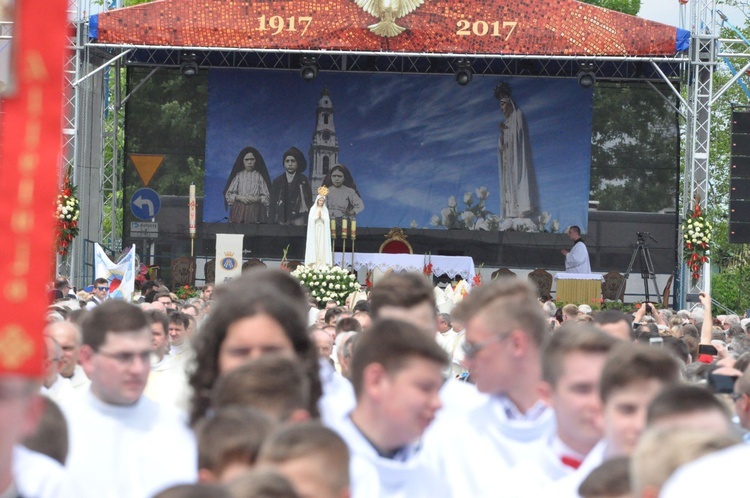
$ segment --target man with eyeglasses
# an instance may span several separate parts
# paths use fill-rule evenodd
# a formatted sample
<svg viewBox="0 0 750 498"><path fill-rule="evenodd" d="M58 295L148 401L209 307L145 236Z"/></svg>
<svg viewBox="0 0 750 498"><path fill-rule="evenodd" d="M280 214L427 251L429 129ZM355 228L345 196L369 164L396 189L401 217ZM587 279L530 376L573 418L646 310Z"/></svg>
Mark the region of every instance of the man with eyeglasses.
<svg viewBox="0 0 750 498"><path fill-rule="evenodd" d="M106 298L109 291L109 283L107 279L102 278L98 278L94 281L91 299L87 302L86 309L91 310L101 304Z"/></svg>
<svg viewBox="0 0 750 498"><path fill-rule="evenodd" d="M196 447L194 437L177 410L158 404L142 395L149 375L152 350L152 333L146 315L137 307L119 300L110 300L94 308L82 323L83 343L80 354L80 361L91 382L90 390L76 403L68 403L63 406L69 425L70 451L67 463L72 485L77 497L126 496L150 496L172 485L193 482L196 478Z"/></svg>
<svg viewBox="0 0 750 498"><path fill-rule="evenodd" d="M79 355L82 342L82 337L80 329L75 323L68 321L61 321L48 324L44 329L44 333L54 339L62 347L62 354L60 366L60 374L63 381L71 385L72 388L79 393L88 390L90 382L83 369L78 363Z"/></svg>
<svg viewBox="0 0 750 498"><path fill-rule="evenodd" d="M45 377L41 389L41 394L56 402L58 404L71 397L75 397L76 393L71 384L61 377L60 372L60 367L62 363L62 349L59 343L49 336L45 336L46 351L45 358Z"/></svg>
<svg viewBox="0 0 750 498"><path fill-rule="evenodd" d="M426 444L433 462L450 481L452 496L501 496L502 473L526 458L534 458L534 443L554 431L554 416L551 409L540 399L539 388L541 381L541 348L547 336L547 321L538 304L535 290L525 282L517 280L497 280L475 289L453 310L459 320L466 324L465 341L462 346L465 357L464 361L478 390L488 395L485 402L462 413L454 412L453 417L439 418L429 432Z"/></svg>

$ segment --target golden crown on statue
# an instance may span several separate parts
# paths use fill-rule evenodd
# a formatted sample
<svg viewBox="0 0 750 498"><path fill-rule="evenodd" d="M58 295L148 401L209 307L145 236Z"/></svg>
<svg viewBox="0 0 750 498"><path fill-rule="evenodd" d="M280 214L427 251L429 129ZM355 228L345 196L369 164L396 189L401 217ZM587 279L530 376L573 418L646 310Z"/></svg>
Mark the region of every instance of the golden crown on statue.
<svg viewBox="0 0 750 498"><path fill-rule="evenodd" d="M327 196L329 191L328 187L324 186L320 186L317 191L318 195L325 197Z"/></svg>

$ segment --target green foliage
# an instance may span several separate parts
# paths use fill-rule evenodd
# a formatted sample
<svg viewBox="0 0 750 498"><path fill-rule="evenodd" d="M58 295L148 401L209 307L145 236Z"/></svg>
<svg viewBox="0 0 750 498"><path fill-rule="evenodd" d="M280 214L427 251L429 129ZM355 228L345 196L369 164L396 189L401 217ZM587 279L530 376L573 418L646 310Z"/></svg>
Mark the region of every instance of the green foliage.
<svg viewBox="0 0 750 498"><path fill-rule="evenodd" d="M714 227L712 262L721 270L712 276L712 296L724 305L742 312L748 307L749 302L744 302L742 296L750 296L748 287L738 292L750 276L748 251L747 246L740 244L730 244L728 240L728 214L729 180L731 149L731 120L732 104L749 105L750 101L738 83L734 83L716 102L712 108L711 125L711 140L709 158L710 175L709 184L707 215ZM714 74L713 86L716 91L721 88L733 76L726 64L721 62ZM737 34L725 29L720 35L724 38L737 38ZM746 20L746 26L741 30L746 37L750 35L750 21ZM721 3L748 8L748 2L733 2ZM733 63L738 70L746 61L735 58Z"/></svg>
<svg viewBox="0 0 750 498"><path fill-rule="evenodd" d="M599 210L606 211L657 212L664 209L675 208L677 173L675 165L678 159L678 125L674 111L650 86L630 84L600 83L595 86L592 131L591 198L599 201ZM663 93L667 94L668 89L662 88Z"/></svg>
<svg viewBox="0 0 750 498"><path fill-rule="evenodd" d="M635 15L639 12L641 5L641 0L580 0L582 2L602 7L624 13L628 14Z"/></svg>
<svg viewBox="0 0 750 498"><path fill-rule="evenodd" d="M203 72L193 77L185 77L177 70L163 70L159 71L132 96L127 105L126 155L133 153L165 155L164 162L151 180L148 186L162 195L187 195L191 183L195 183L197 195L202 195L204 187L204 153L206 129L207 95L207 74ZM130 162L125 175L126 199L144 185ZM134 87L146 77L150 69L135 68L129 70L129 88Z"/></svg>
<svg viewBox="0 0 750 498"><path fill-rule="evenodd" d="M740 316L744 316L745 310L750 309L750 285L748 284L750 276L750 268L746 265L741 267L729 268L712 275L711 286L711 294L712 298L731 309Z"/></svg>

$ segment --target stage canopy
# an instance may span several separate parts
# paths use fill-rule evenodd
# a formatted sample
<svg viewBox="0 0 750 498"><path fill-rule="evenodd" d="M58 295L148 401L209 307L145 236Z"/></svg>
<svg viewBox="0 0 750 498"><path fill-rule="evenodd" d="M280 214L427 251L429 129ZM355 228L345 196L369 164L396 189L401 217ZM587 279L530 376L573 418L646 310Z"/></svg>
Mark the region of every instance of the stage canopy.
<svg viewBox="0 0 750 498"><path fill-rule="evenodd" d="M90 36L102 44L146 46L314 51L373 52L452 54L553 56L671 56L687 48L689 32L673 27L572 0L397 0L390 2L379 0L282 0L260 1L210 0L162 0L91 16Z"/></svg>
<svg viewBox="0 0 750 498"><path fill-rule="evenodd" d="M292 260L302 258L306 227L275 220L272 209L264 210L251 222L234 222L227 195L234 165L237 169L251 146L254 160L266 163L268 191L283 174L282 159L293 146L305 155L312 192L337 162L346 163L365 208L356 209L358 251L376 252L390 226L406 227L415 252L442 255L471 255L478 264L519 268L561 268L560 248L570 243L562 233L567 225L584 226L595 271L624 270L631 255L631 243L636 231L672 234L677 224L676 205L679 168L679 131L673 100L663 80L678 84L684 60L675 54L688 49L689 31L571 0L162 0L91 16L90 23L91 57L115 57L128 67L124 183L126 199L132 199L141 187L153 188L165 201L158 222L157 254L184 254L188 245L185 191L194 182L199 198L197 253L212 257L215 233L245 233L244 249L255 257L278 257L286 247ZM501 142L511 129L518 130L516 142L534 144L527 149L517 146L514 158L527 155L537 178L529 196L539 201L519 214L507 213L501 164L511 163ZM669 235L652 248L656 272L668 274L675 268L677 239ZM159 157L164 163L148 182L130 166L141 155ZM477 75L471 85L458 86L451 76L465 64ZM296 73L312 57L322 74L307 82ZM575 79L586 67L597 76L596 86L583 88ZM124 209L125 240L139 240L131 228L138 221ZM504 99L517 110L514 124L500 111ZM183 77L186 62L196 65L194 77Z"/></svg>

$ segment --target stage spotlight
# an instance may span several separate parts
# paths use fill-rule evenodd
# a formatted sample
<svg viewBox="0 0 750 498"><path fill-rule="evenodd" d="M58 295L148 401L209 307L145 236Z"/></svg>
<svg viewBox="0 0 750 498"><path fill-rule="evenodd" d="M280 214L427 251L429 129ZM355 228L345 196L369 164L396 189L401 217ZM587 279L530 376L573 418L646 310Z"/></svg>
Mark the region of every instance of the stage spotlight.
<svg viewBox="0 0 750 498"><path fill-rule="evenodd" d="M468 85L471 81L473 77L473 71L471 65L471 61L467 59L461 59L457 61L458 68L455 73L455 77L456 81L459 85L464 86Z"/></svg>
<svg viewBox="0 0 750 498"><path fill-rule="evenodd" d="M180 65L181 71L183 75L188 77L193 76L198 73L199 66L196 61L196 53L183 53L180 57Z"/></svg>
<svg viewBox="0 0 750 498"><path fill-rule="evenodd" d="M580 64L580 68L577 76L577 80L580 86L584 88L589 88L593 87L596 81L594 67L593 63L589 62L585 62Z"/></svg>
<svg viewBox="0 0 750 498"><path fill-rule="evenodd" d="M309 82L313 81L317 77L319 69L317 63L316 57L312 56L303 56L300 60L301 67L300 72L300 76L304 81Z"/></svg>

